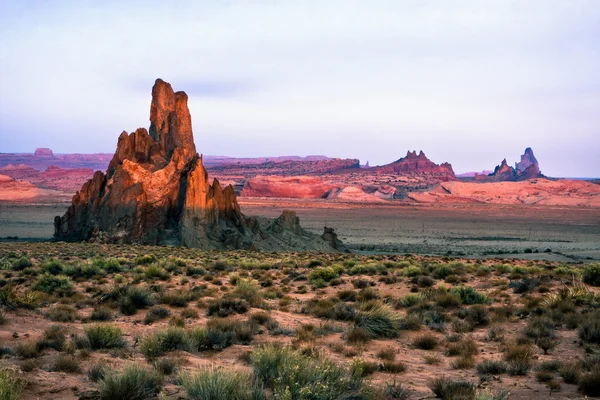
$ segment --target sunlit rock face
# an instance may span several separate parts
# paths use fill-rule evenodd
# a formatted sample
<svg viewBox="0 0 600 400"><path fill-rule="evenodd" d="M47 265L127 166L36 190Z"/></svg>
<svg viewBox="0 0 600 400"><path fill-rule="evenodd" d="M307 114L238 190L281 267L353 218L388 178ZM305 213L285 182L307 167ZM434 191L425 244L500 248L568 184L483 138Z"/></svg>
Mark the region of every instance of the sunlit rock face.
<svg viewBox="0 0 600 400"><path fill-rule="evenodd" d="M533 153L532 149L528 147L525 151L521 158L520 162L515 163L515 167L510 167L505 158L494 170L494 172L488 175L480 174L476 174L473 178L477 181L493 182L508 181L519 181L537 178L543 178L544 176L540 171L538 162Z"/></svg>
<svg viewBox="0 0 600 400"><path fill-rule="evenodd" d="M174 92L169 83L157 78L152 91L149 132L143 127L130 134L123 132L119 137L116 150L105 174L99 171L73 196L72 203L65 215L55 217L55 239L69 241L96 241L110 243L168 244L204 248L306 249L311 250L336 251L339 244L293 227L273 230L272 222L265 219L245 217L241 212L232 186L223 189L216 179L210 185L208 175L196 150L193 137L191 119L187 104L188 96L183 92Z"/></svg>
<svg viewBox="0 0 600 400"><path fill-rule="evenodd" d="M441 176L445 180L455 180L456 178L452 166L448 163L443 163L439 165L429 160L423 151L420 151L418 155L416 151L408 151L406 156L392 163L379 167L371 168L371 170L375 170L379 173L394 174L435 174Z"/></svg>

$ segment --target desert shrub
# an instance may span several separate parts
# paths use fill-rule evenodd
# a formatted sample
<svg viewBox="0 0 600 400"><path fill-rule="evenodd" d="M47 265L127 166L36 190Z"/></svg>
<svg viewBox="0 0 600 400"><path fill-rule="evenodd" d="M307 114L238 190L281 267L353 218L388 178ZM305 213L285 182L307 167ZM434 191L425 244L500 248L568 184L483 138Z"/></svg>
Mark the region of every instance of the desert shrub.
<svg viewBox="0 0 600 400"><path fill-rule="evenodd" d="M416 294L409 293L402 298L400 302L401 305L406 308L412 307L420 303L424 300L423 296Z"/></svg>
<svg viewBox="0 0 600 400"><path fill-rule="evenodd" d="M18 400L26 385L24 381L17 377L14 371L7 369L0 369L0 399L5 400Z"/></svg>
<svg viewBox="0 0 600 400"><path fill-rule="evenodd" d="M94 308L91 314L90 319L90 320L95 321L109 321L113 319L112 311L107 307L101 306L99 306Z"/></svg>
<svg viewBox="0 0 600 400"><path fill-rule="evenodd" d="M337 292L337 297L342 301L347 302L351 302L356 301L357 296L357 292L354 290L348 289L344 289L346 290L341 290Z"/></svg>
<svg viewBox="0 0 600 400"><path fill-rule="evenodd" d="M105 349L116 348L124 346L121 329L115 325L105 324L94 324L85 327L84 330L86 334L89 344L92 349Z"/></svg>
<svg viewBox="0 0 600 400"><path fill-rule="evenodd" d="M128 286L124 289L117 289L116 295L119 300L119 310L126 315L132 315L136 313L138 309L143 309L149 307L152 303L150 296L150 291L146 288L138 286Z"/></svg>
<svg viewBox="0 0 600 400"><path fill-rule="evenodd" d="M543 350L544 354L548 354L548 351L552 350L557 346L558 342L558 341L551 337L541 337L537 339L536 338L535 344L542 350Z"/></svg>
<svg viewBox="0 0 600 400"><path fill-rule="evenodd" d="M255 375L272 390L276 398L287 398L303 400L314 399L332 400L343 398L364 398L364 392L368 391L369 387L363 383L361 371L355 371L351 376L347 371L330 360L325 359L319 356L311 357L286 347L265 346L254 351L251 357L251 362Z"/></svg>
<svg viewBox="0 0 600 400"><path fill-rule="evenodd" d="M259 325L264 325L268 323L272 320L270 316L267 312L261 311L257 311L259 312L252 313L250 316L250 321L251 321Z"/></svg>
<svg viewBox="0 0 600 400"><path fill-rule="evenodd" d="M22 257L12 262L11 267L12 270L17 271L21 271L27 268L29 268L33 265L30 259L26 257Z"/></svg>
<svg viewBox="0 0 600 400"><path fill-rule="evenodd" d="M366 288L359 291L357 298L358 301L363 303L371 300L375 300L379 298L380 297L379 293L376 289L369 287L371 288Z"/></svg>
<svg viewBox="0 0 600 400"><path fill-rule="evenodd" d="M54 371L72 373L76 373L81 371L80 365L78 360L74 357L70 355L59 355L51 366L51 370Z"/></svg>
<svg viewBox="0 0 600 400"><path fill-rule="evenodd" d="M465 319L465 321L469 324L471 329L475 327L486 326L490 322L490 318L489 313L486 307L480 304L476 304L469 308L465 308L459 311L458 316Z"/></svg>
<svg viewBox="0 0 600 400"><path fill-rule="evenodd" d="M444 279L448 277L450 275L454 274L454 270L450 266L446 264L442 264L442 265L437 266L432 272L433 277L437 279Z"/></svg>
<svg viewBox="0 0 600 400"><path fill-rule="evenodd" d="M333 318L340 321L349 321L354 320L356 313L356 309L348 304L340 302L341 303L336 303L333 309Z"/></svg>
<svg viewBox="0 0 600 400"><path fill-rule="evenodd" d="M224 297L216 300L210 301L207 311L207 316L212 316L225 317L235 313L242 314L246 313L249 309L249 305L247 301L243 299L236 298L230 297Z"/></svg>
<svg viewBox="0 0 600 400"><path fill-rule="evenodd" d="M386 304L381 302L375 302L371 304L363 304L355 316L355 325L367 331L374 337L382 337L389 338L398 337L400 330L400 325L401 319L399 315Z"/></svg>
<svg viewBox="0 0 600 400"><path fill-rule="evenodd" d="M591 343L600 344L600 312L597 312L592 315L587 317L580 325L578 329L578 335L581 340L587 343Z"/></svg>
<svg viewBox="0 0 600 400"><path fill-rule="evenodd" d="M236 286L231 295L241 298L245 300L253 307L259 307L262 303L262 295L260 294L259 287L251 281L246 279L240 279L236 284Z"/></svg>
<svg viewBox="0 0 600 400"><path fill-rule="evenodd" d="M160 280L164 280L168 278L170 276L168 272L158 264L154 263L152 263L145 268L144 273L145 278L149 280L159 279Z"/></svg>
<svg viewBox="0 0 600 400"><path fill-rule="evenodd" d="M371 334L364 329L354 326L348 330L345 336L345 340L350 344L363 344L368 342L371 338Z"/></svg>
<svg viewBox="0 0 600 400"><path fill-rule="evenodd" d="M334 318L335 306L333 301L329 299L324 299L312 298L303 308L303 312L308 313L316 317L321 318Z"/></svg>
<svg viewBox="0 0 600 400"><path fill-rule="evenodd" d="M413 314L409 314L406 318L401 319L400 324L400 330L416 331L421 329L421 318L417 315Z"/></svg>
<svg viewBox="0 0 600 400"><path fill-rule="evenodd" d="M62 274L64 269L63 265L58 261L53 259L52 259L48 261L47 261L42 264L40 268L43 273L47 273L53 275L55 275Z"/></svg>
<svg viewBox="0 0 600 400"><path fill-rule="evenodd" d="M163 375L167 376L175 374L179 370L182 360L178 358L172 357L164 357L156 360L153 364L155 369Z"/></svg>
<svg viewBox="0 0 600 400"><path fill-rule="evenodd" d="M600 263L586 265L583 269L582 277L582 281L590 285L595 286L600 286Z"/></svg>
<svg viewBox="0 0 600 400"><path fill-rule="evenodd" d="M7 320L6 316L5 315L1 309L0 310L0 325L2 325L6 324Z"/></svg>
<svg viewBox="0 0 600 400"><path fill-rule="evenodd" d="M451 379L444 376L432 379L428 382L428 386L437 397L443 400L451 400L466 399L468 400L475 399L476 391L476 385L468 381Z"/></svg>
<svg viewBox="0 0 600 400"><path fill-rule="evenodd" d="M187 308L181 311L181 317L185 318L196 319L198 318L198 312L193 309L189 308Z"/></svg>
<svg viewBox="0 0 600 400"><path fill-rule="evenodd" d="M137 257L134 262L135 262L136 265L146 265L151 264L151 263L156 261L157 259L155 255L151 254L147 255L145 255Z"/></svg>
<svg viewBox="0 0 600 400"><path fill-rule="evenodd" d="M578 381L579 385L579 389L587 396L600 396L600 367L596 366L591 372L587 373L582 373L579 377Z"/></svg>
<svg viewBox="0 0 600 400"><path fill-rule="evenodd" d="M385 385L384 393L387 397L387 399L394 400L406 400L410 397L412 392L401 383L398 383L394 380L392 383L386 382L386 387Z"/></svg>
<svg viewBox="0 0 600 400"><path fill-rule="evenodd" d="M467 357L477 355L479 352L477 345L474 340L470 338L466 338L453 343L448 344L444 353L447 356L463 356Z"/></svg>
<svg viewBox="0 0 600 400"><path fill-rule="evenodd" d="M559 369L559 374L563 379L565 383L570 384L575 384L578 382L581 371L581 367L580 363L576 362L569 362L562 365Z"/></svg>
<svg viewBox="0 0 600 400"><path fill-rule="evenodd" d="M171 313L170 312L167 308L160 306L153 306L153 307L149 309L144 319L144 323L148 325L165 318L169 317Z"/></svg>
<svg viewBox="0 0 600 400"><path fill-rule="evenodd" d="M522 376L527 375L532 366L532 359L535 355L535 351L531 345L527 344L511 344L504 350L504 358L508 364L508 374L513 375Z"/></svg>
<svg viewBox="0 0 600 400"><path fill-rule="evenodd" d="M476 291L473 287L469 286L460 286L451 289L450 293L457 296L461 299L462 303L466 305L481 304L486 304L492 301L485 295Z"/></svg>
<svg viewBox="0 0 600 400"><path fill-rule="evenodd" d="M378 363L370 361L365 360L361 358L354 358L350 366L350 374L356 376L365 377L370 375L377 371L379 367Z"/></svg>
<svg viewBox="0 0 600 400"><path fill-rule="evenodd" d="M410 265L402 270L402 274L407 277L414 277L418 276L422 274L422 272L421 268L418 267L413 265Z"/></svg>
<svg viewBox="0 0 600 400"><path fill-rule="evenodd" d="M185 374L180 377L180 383L186 392L187 396L190 400L219 400L223 399L242 400L259 400L266 399L261 383L256 380L250 374L234 371L226 371L214 368L206 368L191 374Z"/></svg>
<svg viewBox="0 0 600 400"><path fill-rule="evenodd" d="M434 299L437 305L443 308L456 308L458 307L462 304L460 299L458 296L448 293L439 293Z"/></svg>
<svg viewBox="0 0 600 400"><path fill-rule="evenodd" d="M189 301L190 301L190 297L188 293L180 290L175 291L170 291L162 294L161 299L161 303L169 305L175 307L186 307Z"/></svg>
<svg viewBox="0 0 600 400"><path fill-rule="evenodd" d="M77 317L77 312L74 307L67 305L60 304L53 308L48 311L48 318L53 321L58 322L73 322Z"/></svg>
<svg viewBox="0 0 600 400"><path fill-rule="evenodd" d="M507 372L508 366L506 362L499 360L485 360L480 363L476 367L478 375L482 376L489 375L497 375L502 374Z"/></svg>
<svg viewBox="0 0 600 400"><path fill-rule="evenodd" d="M113 400L117 399L142 400L154 397L159 391L161 384L161 376L156 372L137 364L130 364L125 367L121 373L117 372L107 372L98 383L99 395L100 400Z"/></svg>
<svg viewBox="0 0 600 400"><path fill-rule="evenodd" d="M38 343L38 348L40 351L49 348L51 348L57 351L61 351L66 341L66 330L62 326L56 325L52 325L45 330L43 336Z"/></svg>
<svg viewBox="0 0 600 400"><path fill-rule="evenodd" d="M25 342L19 342L15 347L15 352L17 356L25 359L38 358L41 354L40 350L37 343L33 341L29 341Z"/></svg>
<svg viewBox="0 0 600 400"><path fill-rule="evenodd" d="M88 377L91 382L97 382L104 378L105 375L109 372L109 368L107 365L100 363L90 366L90 367L88 371Z"/></svg>
<svg viewBox="0 0 600 400"><path fill-rule="evenodd" d="M308 278L310 282L313 282L320 279L326 282L328 282L335 278L337 278L339 275L338 271L331 267L317 267L310 271Z"/></svg>
<svg viewBox="0 0 600 400"><path fill-rule="evenodd" d="M252 323L230 320L222 318L216 318L208 321L207 327L198 327L189 332L188 335L192 347L195 351L216 350L221 350L235 343L248 344L252 339L258 326Z"/></svg>
<svg viewBox="0 0 600 400"><path fill-rule="evenodd" d="M416 337L413 341L413 346L420 349L425 350L432 350L437 346L438 342L438 340L436 336L435 336L431 334L427 333Z"/></svg>
<svg viewBox="0 0 600 400"><path fill-rule="evenodd" d="M475 365L475 359L471 356L461 356L457 358L451 363L452 368L457 369L469 369L474 367Z"/></svg>
<svg viewBox="0 0 600 400"><path fill-rule="evenodd" d="M522 280L517 281L513 281L509 283L508 287L513 289L513 293L520 294L527 293L531 291L537 287L540 286L541 282L538 278L529 279L531 278L527 278Z"/></svg>
<svg viewBox="0 0 600 400"><path fill-rule="evenodd" d="M170 351L181 350L189 350L189 342L188 337L182 328L174 327L169 327L167 329L148 335L141 340L140 347L142 354L149 360L155 359Z"/></svg>
<svg viewBox="0 0 600 400"><path fill-rule="evenodd" d="M553 321L547 318L543 317L533 317L528 323L524 330L526 336L534 339L545 338L552 338L555 336L554 329L554 325Z"/></svg>
<svg viewBox="0 0 600 400"><path fill-rule="evenodd" d="M67 276L61 275L56 275L56 276L46 273L38 278L32 287L35 290L41 291L46 293L51 294L65 295L70 293L72 289L72 284L70 280Z"/></svg>

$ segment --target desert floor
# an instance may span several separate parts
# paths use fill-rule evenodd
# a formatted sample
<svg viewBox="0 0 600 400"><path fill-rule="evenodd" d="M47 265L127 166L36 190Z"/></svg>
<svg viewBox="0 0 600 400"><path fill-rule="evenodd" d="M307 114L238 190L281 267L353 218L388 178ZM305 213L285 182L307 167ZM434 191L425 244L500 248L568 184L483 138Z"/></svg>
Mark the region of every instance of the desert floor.
<svg viewBox="0 0 600 400"><path fill-rule="evenodd" d="M346 203L317 200L239 198L244 214L278 217L283 209L291 209L296 211L304 228L315 233L322 233L323 226L334 227L340 238L352 251L387 253L410 253L444 255L450 251L455 255L483 258L501 255L505 258L540 259L556 261L587 261L600 260L600 208L481 204L414 204L408 205L399 203L369 204ZM67 204L0 204L0 237L16 237L27 240L43 240L52 237L54 216L64 214Z"/></svg>

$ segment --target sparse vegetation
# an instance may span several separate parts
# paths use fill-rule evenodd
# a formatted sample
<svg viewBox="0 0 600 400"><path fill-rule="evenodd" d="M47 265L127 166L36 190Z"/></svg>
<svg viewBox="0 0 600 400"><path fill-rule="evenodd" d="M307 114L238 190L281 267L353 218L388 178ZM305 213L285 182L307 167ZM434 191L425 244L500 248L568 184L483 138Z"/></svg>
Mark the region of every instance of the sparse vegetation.
<svg viewBox="0 0 600 400"><path fill-rule="evenodd" d="M162 376L189 398L218 398L224 389L241 399L290 398L348 398L370 400L406 399L414 389L413 379L431 364L441 373L430 384L437 397L482 400L504 400L508 396L497 379L517 379L525 385L542 383L548 391L592 396L597 379L600 302L598 288L582 281L586 268L593 273L595 267L539 261L456 260L442 257L382 255L227 252L208 252L190 249L132 246L104 246L85 244L24 244L9 257L0 253L0 323L15 338L0 346L0 355L16 379L21 373L44 369L50 378L67 375L81 387L94 381L102 398L158 396ZM196 353L225 360L226 367L212 367L188 374L189 359ZM457 374L476 374L490 389L478 390L474 382L456 379ZM412 348L417 356L408 364L397 356L398 348ZM22 317L36 320L36 334L21 328ZM139 359L142 355L148 362L123 369L121 359ZM251 371L228 367L236 363L251 366ZM233 345L248 346L222 351ZM366 381L373 373L375 378L372 384Z"/></svg>

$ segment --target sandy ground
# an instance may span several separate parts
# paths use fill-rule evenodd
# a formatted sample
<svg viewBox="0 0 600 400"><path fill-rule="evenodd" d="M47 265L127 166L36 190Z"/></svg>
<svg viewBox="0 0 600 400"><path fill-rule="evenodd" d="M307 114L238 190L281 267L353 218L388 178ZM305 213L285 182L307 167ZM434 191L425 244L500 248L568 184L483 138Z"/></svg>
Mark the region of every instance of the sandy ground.
<svg viewBox="0 0 600 400"><path fill-rule="evenodd" d="M477 257L493 257L497 256L558 261L600 260L600 208L585 207L479 204L364 204L336 202L320 200L239 198L244 214L278 217L283 209L295 209L304 228L315 233L322 233L323 226L334 227L343 241L354 251L435 254L445 254L450 251L455 254ZM9 205L0 203L0 237L18 237L22 239L49 239L53 233L53 217L64 213L69 205L63 204Z"/></svg>

